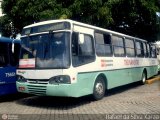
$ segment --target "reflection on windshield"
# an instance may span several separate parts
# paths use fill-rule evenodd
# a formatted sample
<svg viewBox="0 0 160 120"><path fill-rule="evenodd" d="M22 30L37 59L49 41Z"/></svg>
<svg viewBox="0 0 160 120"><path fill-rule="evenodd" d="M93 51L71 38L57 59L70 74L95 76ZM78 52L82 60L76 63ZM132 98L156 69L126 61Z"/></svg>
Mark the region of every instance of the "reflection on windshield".
<svg viewBox="0 0 160 120"><path fill-rule="evenodd" d="M26 37L22 38L22 46L21 55L21 59L29 59L36 58L36 68L67 68L69 65L69 43L70 33L68 32L56 32L58 33L44 34L34 36Z"/></svg>

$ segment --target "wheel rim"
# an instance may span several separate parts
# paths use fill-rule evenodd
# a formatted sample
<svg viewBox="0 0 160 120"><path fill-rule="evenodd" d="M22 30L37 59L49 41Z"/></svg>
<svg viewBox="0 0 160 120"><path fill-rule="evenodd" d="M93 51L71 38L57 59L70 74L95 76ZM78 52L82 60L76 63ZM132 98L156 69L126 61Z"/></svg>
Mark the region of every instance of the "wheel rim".
<svg viewBox="0 0 160 120"><path fill-rule="evenodd" d="M102 83L100 82L98 82L95 87L95 90L98 95L102 95L104 91L104 88Z"/></svg>
<svg viewBox="0 0 160 120"><path fill-rule="evenodd" d="M145 83L146 79L145 74L143 74L142 82Z"/></svg>

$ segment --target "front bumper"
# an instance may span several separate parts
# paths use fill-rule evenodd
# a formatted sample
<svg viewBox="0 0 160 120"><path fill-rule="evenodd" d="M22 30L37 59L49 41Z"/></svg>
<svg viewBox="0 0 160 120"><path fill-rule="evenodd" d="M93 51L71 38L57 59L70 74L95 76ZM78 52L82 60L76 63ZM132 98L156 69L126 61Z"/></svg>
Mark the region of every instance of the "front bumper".
<svg viewBox="0 0 160 120"><path fill-rule="evenodd" d="M33 94L41 96L61 96L74 97L78 97L82 96L81 91L80 89L77 89L77 85L76 83L70 84L45 84L47 85L35 84L28 83L26 82L27 83L16 82L17 89L19 92Z"/></svg>

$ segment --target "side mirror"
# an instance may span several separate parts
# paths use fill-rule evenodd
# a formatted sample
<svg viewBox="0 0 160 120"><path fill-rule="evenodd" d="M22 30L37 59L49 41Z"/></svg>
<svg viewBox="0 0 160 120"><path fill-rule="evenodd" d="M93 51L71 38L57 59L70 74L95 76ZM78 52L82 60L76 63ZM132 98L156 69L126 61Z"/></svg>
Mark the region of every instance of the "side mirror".
<svg viewBox="0 0 160 120"><path fill-rule="evenodd" d="M84 34L79 34L79 44L83 44L84 42Z"/></svg>

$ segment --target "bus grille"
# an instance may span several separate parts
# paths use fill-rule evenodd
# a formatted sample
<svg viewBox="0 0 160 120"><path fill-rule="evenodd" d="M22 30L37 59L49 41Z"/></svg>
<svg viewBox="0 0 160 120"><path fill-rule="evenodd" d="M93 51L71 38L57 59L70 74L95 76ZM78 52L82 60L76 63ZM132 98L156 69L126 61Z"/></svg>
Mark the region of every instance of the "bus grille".
<svg viewBox="0 0 160 120"><path fill-rule="evenodd" d="M31 94L40 95L46 95L46 86L42 86L32 85L27 85L29 93Z"/></svg>
<svg viewBox="0 0 160 120"><path fill-rule="evenodd" d="M27 82L33 84L48 84L49 82L49 80L47 79L38 80L36 79L37 80L33 79L28 79Z"/></svg>

